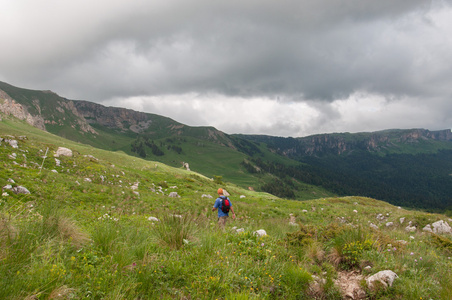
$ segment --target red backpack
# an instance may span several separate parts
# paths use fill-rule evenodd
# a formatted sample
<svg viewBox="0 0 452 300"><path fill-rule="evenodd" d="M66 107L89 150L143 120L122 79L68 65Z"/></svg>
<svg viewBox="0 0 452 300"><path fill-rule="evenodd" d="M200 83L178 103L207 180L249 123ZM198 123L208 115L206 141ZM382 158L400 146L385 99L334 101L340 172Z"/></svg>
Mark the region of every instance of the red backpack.
<svg viewBox="0 0 452 300"><path fill-rule="evenodd" d="M224 200L222 197L221 209L223 212L224 213L228 213L230 209L231 205L230 204L230 200L228 198L224 198Z"/></svg>

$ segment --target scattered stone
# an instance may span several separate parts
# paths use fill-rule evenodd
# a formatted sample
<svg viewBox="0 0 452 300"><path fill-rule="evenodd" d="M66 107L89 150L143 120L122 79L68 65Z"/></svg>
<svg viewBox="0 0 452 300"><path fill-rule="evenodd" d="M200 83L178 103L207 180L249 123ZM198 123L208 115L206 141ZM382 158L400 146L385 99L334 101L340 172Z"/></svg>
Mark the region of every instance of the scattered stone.
<svg viewBox="0 0 452 300"><path fill-rule="evenodd" d="M131 186L132 191L133 190L137 190L139 185L139 182L135 182L137 183L133 183L135 184Z"/></svg>
<svg viewBox="0 0 452 300"><path fill-rule="evenodd" d="M405 229L406 232L415 232L416 230L416 226L412 226L408 225Z"/></svg>
<svg viewBox="0 0 452 300"><path fill-rule="evenodd" d="M267 234L265 230L264 229L260 229L256 231L252 234L256 235L260 237L262 236L266 236Z"/></svg>
<svg viewBox="0 0 452 300"><path fill-rule="evenodd" d="M148 220L154 222L159 222L159 219L155 217L149 217Z"/></svg>
<svg viewBox="0 0 452 300"><path fill-rule="evenodd" d="M52 170L51 171L51 172L56 173L58 173L58 171L54 169Z"/></svg>
<svg viewBox="0 0 452 300"><path fill-rule="evenodd" d="M244 195L240 195L240 199L246 198L246 196Z"/></svg>
<svg viewBox="0 0 452 300"><path fill-rule="evenodd" d="M9 178L7 181L10 183L13 183L14 185L15 181L13 179Z"/></svg>
<svg viewBox="0 0 452 300"><path fill-rule="evenodd" d="M9 184L3 187L4 191L6 189L7 190L11 190L12 189L12 185Z"/></svg>
<svg viewBox="0 0 452 300"><path fill-rule="evenodd" d="M239 229L235 226L231 228L231 230L237 232L235 233L240 233L245 231L244 228L239 228Z"/></svg>
<svg viewBox="0 0 452 300"><path fill-rule="evenodd" d="M385 216L384 215L380 213L380 215L379 213L376 217L378 221L379 219L381 221L385 219Z"/></svg>
<svg viewBox="0 0 452 300"><path fill-rule="evenodd" d="M223 195L226 196L230 196L230 195L224 188L223 190Z"/></svg>
<svg viewBox="0 0 452 300"><path fill-rule="evenodd" d="M89 178L84 178L85 183L86 182L90 182L90 183L93 181Z"/></svg>
<svg viewBox="0 0 452 300"><path fill-rule="evenodd" d="M309 212L305 209L301 211L304 213L306 213Z"/></svg>
<svg viewBox="0 0 452 300"><path fill-rule="evenodd" d="M370 227L375 230L379 230L379 227L376 225L372 223L370 223Z"/></svg>
<svg viewBox="0 0 452 300"><path fill-rule="evenodd" d="M22 186L19 186L12 188L12 191L16 194L30 194L30 191L26 188Z"/></svg>
<svg viewBox="0 0 452 300"><path fill-rule="evenodd" d="M97 161L99 160L95 157L91 155L84 155L84 157L89 158L95 161ZM114 165L111 166L114 167Z"/></svg>
<svg viewBox="0 0 452 300"><path fill-rule="evenodd" d="M171 192L169 195L169 197L175 198L180 197L180 194L179 196L177 192Z"/></svg>
<svg viewBox="0 0 452 300"><path fill-rule="evenodd" d="M4 141L8 142L11 147L16 149L18 148L18 144L17 140L6 140Z"/></svg>
<svg viewBox="0 0 452 300"><path fill-rule="evenodd" d="M56 152L54 156L57 157L63 156L72 157L73 153L72 154L72 150L69 149L64 147L59 147Z"/></svg>
<svg viewBox="0 0 452 300"><path fill-rule="evenodd" d="M430 225L431 224L426 225L423 229L423 231L425 231L437 234L450 234L452 231L452 230L448 223L442 220L435 222L434 223Z"/></svg>
<svg viewBox="0 0 452 300"><path fill-rule="evenodd" d="M14 160L15 159L17 158L17 154L15 153L11 153L13 154L8 155L9 158Z"/></svg>
<svg viewBox="0 0 452 300"><path fill-rule="evenodd" d="M405 220L405 218L403 217L399 219L400 224L403 224Z"/></svg>
<svg viewBox="0 0 452 300"><path fill-rule="evenodd" d="M392 222L387 222L386 225L386 227L390 227L394 226L394 223Z"/></svg>
<svg viewBox="0 0 452 300"><path fill-rule="evenodd" d="M213 197L211 195L207 194L203 194L201 197L201 198L205 198L212 199Z"/></svg>
<svg viewBox="0 0 452 300"><path fill-rule="evenodd" d="M55 162L57 167L60 167L61 165L61 161L59 159L55 158Z"/></svg>
<svg viewBox="0 0 452 300"><path fill-rule="evenodd" d="M377 287L376 284L379 283L385 287L385 288L393 286L392 285L394 280L398 277L396 273L390 270L385 270L377 273L373 275L366 279L367 286L371 289L375 289Z"/></svg>

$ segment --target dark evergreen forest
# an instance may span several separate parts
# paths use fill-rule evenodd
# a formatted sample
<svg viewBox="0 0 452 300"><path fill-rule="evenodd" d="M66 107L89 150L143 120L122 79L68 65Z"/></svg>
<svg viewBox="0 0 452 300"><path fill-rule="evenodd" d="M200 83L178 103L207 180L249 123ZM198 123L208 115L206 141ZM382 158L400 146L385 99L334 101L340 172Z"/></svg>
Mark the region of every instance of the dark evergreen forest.
<svg viewBox="0 0 452 300"><path fill-rule="evenodd" d="M289 166L260 159L250 159L251 164L243 161L242 165L250 172L257 172L251 163L259 168L261 172L268 172L280 178L279 183L266 184L261 187L264 191L289 198L293 197L289 177L309 184L321 186L332 192L342 196L349 195L370 197L388 202L395 205L432 210L452 210L452 150L442 150L435 154L393 154L382 156L363 151L342 156L332 155L319 157L307 156L301 158L299 166Z"/></svg>

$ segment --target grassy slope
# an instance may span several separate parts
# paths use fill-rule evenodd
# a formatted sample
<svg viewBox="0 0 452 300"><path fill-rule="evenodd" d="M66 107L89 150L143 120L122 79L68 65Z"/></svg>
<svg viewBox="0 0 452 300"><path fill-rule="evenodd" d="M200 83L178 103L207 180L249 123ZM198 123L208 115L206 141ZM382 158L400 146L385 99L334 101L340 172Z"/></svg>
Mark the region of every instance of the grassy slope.
<svg viewBox="0 0 452 300"><path fill-rule="evenodd" d="M229 183L223 185L230 193L238 218L230 223L225 233L216 229L215 214L210 211L213 200L201 196L206 193L214 196L218 185L199 174L128 156L123 153L106 151L75 143L19 123L4 120L0 125L0 137L27 135L26 140L19 140L19 149L13 149L3 141L0 146L0 185L23 185L32 193L19 196L4 188L0 203L0 298L9 299L77 299L81 298L108 299L164 298L183 299L190 297L197 299L298 299L302 298L341 299L340 292L332 282L345 271L357 271L366 276L389 268L400 276L389 290L376 292L368 291L369 295L377 299L448 299L452 291L451 259L452 249L450 237L438 237L418 231L410 234L403 231L408 221L420 228L445 216L399 209L381 201L360 197L326 198L300 202L283 200L267 194L251 192ZM52 154L60 145L74 150L74 157L60 157L61 167L57 166ZM312 290L312 275L324 278L320 289ZM258 238L251 233L258 229L265 229L269 236ZM50 150L41 173L38 167L48 146ZM288 225L289 213L294 213L298 226ZM237 234L231 231L232 225L244 229L245 233ZM369 230L369 221L381 228L376 231ZM175 190L181 197L172 199L168 195ZM159 218L155 225L146 219L151 216ZM380 213L386 216L382 222L375 218ZM385 227L387 221L395 222L392 227ZM131 186L138 182L138 188L135 193ZM398 221L401 216L406 218L403 225ZM16 159L9 156L16 152Z"/></svg>

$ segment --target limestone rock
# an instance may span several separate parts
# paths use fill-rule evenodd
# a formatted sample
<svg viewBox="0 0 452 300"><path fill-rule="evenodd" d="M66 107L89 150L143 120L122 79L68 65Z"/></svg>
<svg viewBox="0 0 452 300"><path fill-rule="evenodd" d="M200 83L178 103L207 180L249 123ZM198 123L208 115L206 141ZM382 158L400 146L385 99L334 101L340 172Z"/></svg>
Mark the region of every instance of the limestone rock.
<svg viewBox="0 0 452 300"><path fill-rule="evenodd" d="M30 191L26 188L22 186L19 186L12 188L12 191L16 194L30 194Z"/></svg>
<svg viewBox="0 0 452 300"><path fill-rule="evenodd" d="M442 220L435 222L434 223L430 225L431 224L426 225L423 229L423 231L431 232L437 234L450 234L452 231L452 230L448 223Z"/></svg>
<svg viewBox="0 0 452 300"><path fill-rule="evenodd" d="M258 237L264 236L268 235L267 234L265 230L264 229L260 229L256 231L255 230L254 235L260 236Z"/></svg>
<svg viewBox="0 0 452 300"><path fill-rule="evenodd" d="M55 157L65 156L70 157L72 157L73 153L72 154L72 150L69 149L64 147L59 147L56 152L55 155Z"/></svg>
<svg viewBox="0 0 452 300"><path fill-rule="evenodd" d="M374 289L376 288L378 283L380 283L383 287L388 288L386 287L391 287L394 281L398 277L396 273L390 270L385 270L377 273L367 278L366 281L367 284L370 289Z"/></svg>

